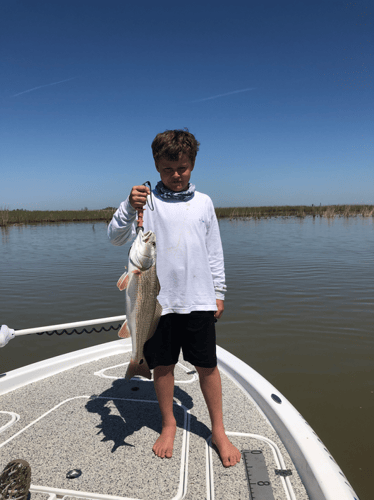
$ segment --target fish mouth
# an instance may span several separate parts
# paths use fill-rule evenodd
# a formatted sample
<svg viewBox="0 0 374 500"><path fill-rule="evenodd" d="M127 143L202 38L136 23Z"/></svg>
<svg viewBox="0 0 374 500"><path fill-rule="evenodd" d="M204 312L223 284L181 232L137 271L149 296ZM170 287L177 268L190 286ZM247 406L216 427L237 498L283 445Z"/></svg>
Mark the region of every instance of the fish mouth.
<svg viewBox="0 0 374 500"><path fill-rule="evenodd" d="M154 244L156 243L156 239L155 234L151 231L149 231L143 235L143 242L146 243L150 243Z"/></svg>

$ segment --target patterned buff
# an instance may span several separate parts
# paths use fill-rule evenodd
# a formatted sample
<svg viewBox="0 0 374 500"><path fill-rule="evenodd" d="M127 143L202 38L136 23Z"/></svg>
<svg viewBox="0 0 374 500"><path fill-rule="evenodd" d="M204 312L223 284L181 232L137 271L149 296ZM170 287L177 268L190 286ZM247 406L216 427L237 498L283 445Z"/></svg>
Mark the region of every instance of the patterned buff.
<svg viewBox="0 0 374 500"><path fill-rule="evenodd" d="M190 183L189 182L188 189L180 192L175 192L166 187L160 180L157 184L155 189L160 198L164 200L187 201L188 201L194 197L195 187L196 186Z"/></svg>

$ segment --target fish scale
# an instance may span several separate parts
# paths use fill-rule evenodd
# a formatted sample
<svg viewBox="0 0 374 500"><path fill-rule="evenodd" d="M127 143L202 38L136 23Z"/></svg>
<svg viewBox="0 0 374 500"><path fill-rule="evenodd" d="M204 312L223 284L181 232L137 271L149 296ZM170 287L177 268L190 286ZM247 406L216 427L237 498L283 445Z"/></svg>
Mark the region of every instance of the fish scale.
<svg viewBox="0 0 374 500"><path fill-rule="evenodd" d="M159 294L158 280L155 267L153 265L152 268L137 275L133 281L134 285L134 294L137 298L135 311L136 331L136 348L134 361L139 362L143 357L143 348L145 343L154 333L155 327L153 330L152 325L156 311L158 301L150 301L149 298ZM132 292L132 290L129 290L129 297ZM159 317L158 315L157 324Z"/></svg>

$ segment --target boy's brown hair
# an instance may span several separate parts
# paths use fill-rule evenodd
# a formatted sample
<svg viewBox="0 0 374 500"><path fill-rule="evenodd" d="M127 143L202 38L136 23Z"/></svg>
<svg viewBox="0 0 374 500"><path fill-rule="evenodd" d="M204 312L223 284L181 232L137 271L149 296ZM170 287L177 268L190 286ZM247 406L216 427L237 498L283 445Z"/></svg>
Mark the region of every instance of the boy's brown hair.
<svg viewBox="0 0 374 500"><path fill-rule="evenodd" d="M182 154L186 154L189 158L193 166L194 165L196 157L200 144L192 134L186 128L182 130L167 130L163 133L159 133L152 142L152 149L155 165L162 157L170 161L177 161Z"/></svg>

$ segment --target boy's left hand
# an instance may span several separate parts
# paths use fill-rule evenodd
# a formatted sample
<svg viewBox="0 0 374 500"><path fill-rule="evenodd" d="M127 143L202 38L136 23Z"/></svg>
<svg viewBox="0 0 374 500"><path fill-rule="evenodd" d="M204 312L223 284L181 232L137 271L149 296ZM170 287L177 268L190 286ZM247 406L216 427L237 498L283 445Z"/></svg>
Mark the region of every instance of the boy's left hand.
<svg viewBox="0 0 374 500"><path fill-rule="evenodd" d="M220 319L224 311L224 301L220 299L216 299L217 311L216 310L214 316L216 319Z"/></svg>

